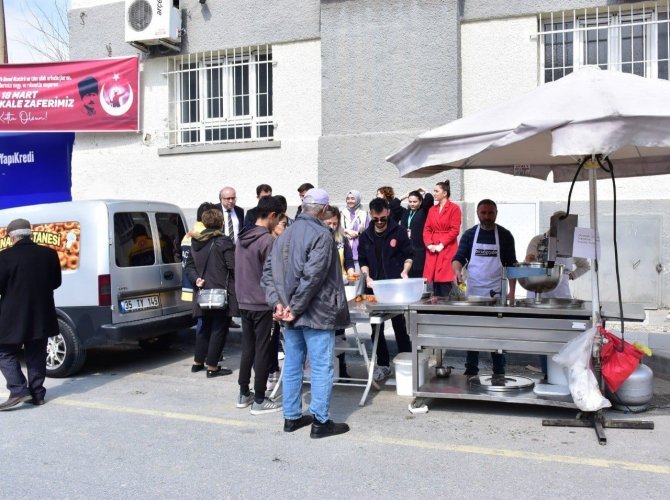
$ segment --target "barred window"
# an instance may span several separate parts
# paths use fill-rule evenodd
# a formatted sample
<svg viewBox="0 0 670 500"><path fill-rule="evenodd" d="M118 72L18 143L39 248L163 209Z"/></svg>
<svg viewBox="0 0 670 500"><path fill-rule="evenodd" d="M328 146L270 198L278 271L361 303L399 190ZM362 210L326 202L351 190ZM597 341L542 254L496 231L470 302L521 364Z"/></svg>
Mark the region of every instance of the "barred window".
<svg viewBox="0 0 670 500"><path fill-rule="evenodd" d="M273 107L272 55L270 46L264 45L176 56L168 59L169 109L170 122L169 133L169 146L215 143L262 141L272 140L274 136Z"/></svg>
<svg viewBox="0 0 670 500"><path fill-rule="evenodd" d="M597 65L603 69L611 69L646 77L668 79L668 66L670 41L668 36L670 21L668 15L670 8L670 0L664 0L598 8L577 10L546 14L539 16L542 75L544 82L554 81L585 65Z"/></svg>

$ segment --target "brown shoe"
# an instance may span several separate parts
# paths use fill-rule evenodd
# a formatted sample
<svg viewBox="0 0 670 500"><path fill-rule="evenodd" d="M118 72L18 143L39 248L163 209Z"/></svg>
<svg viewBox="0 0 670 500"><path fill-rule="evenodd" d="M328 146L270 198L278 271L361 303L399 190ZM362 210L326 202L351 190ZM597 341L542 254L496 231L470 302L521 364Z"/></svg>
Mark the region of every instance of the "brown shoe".
<svg viewBox="0 0 670 500"><path fill-rule="evenodd" d="M27 402L31 400L33 396L29 395L17 396L10 396L5 402L0 404L0 411L4 411L12 408L24 402Z"/></svg>

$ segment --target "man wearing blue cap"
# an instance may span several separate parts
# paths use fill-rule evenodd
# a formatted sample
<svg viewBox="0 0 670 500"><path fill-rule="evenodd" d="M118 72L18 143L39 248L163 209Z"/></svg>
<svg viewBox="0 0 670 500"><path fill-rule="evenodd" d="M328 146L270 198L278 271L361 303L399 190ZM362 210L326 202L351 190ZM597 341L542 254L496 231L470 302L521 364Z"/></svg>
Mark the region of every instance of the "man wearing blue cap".
<svg viewBox="0 0 670 500"><path fill-rule="evenodd" d="M295 221L278 237L264 266L261 284L265 291L266 301L273 309L273 317L277 320L284 322L285 356L283 372L283 392L284 432L292 432L312 423L310 438L320 438L345 433L350 429L346 423L334 423L329 416L334 374L333 365L333 354L335 330L348 327L350 323L349 312L342 279L340 260L335 241L328 227L319 220L319 216L325 211L329 203L328 193L324 189L312 188L303 197L302 211ZM309 354L311 373L311 399L309 407L311 415L302 415L302 376L304 361Z"/></svg>

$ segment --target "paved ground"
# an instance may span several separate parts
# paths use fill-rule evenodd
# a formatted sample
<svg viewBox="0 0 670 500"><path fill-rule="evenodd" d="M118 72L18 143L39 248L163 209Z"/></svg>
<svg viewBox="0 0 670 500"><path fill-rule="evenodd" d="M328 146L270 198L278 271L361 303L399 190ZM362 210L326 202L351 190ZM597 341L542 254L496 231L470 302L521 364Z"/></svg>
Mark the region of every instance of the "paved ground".
<svg viewBox="0 0 670 500"><path fill-rule="evenodd" d="M615 417L654 419L656 430L608 430L609 445L599 446L591 429L546 428L541 426L541 418L573 418L574 411L517 405L437 400L426 415L411 415L406 408L411 398L398 397L390 386L373 392L365 408L358 407L361 388L335 387L332 410L334 419L347 421L353 429L347 435L311 441L308 428L292 434L283 434L281 413L256 417L235 408L236 375L207 380L203 373L191 374L192 334L185 332L176 346L162 353L148 353L132 346L92 352L82 374L68 380L49 380L48 404L38 408L28 406L0 414L0 471L0 498L259 498L350 498L429 497L534 498L546 496L569 498L667 498L670 470L670 382L657 378L655 409L639 416L615 412ZM236 370L239 364L239 334L234 333L227 347L225 364Z"/></svg>

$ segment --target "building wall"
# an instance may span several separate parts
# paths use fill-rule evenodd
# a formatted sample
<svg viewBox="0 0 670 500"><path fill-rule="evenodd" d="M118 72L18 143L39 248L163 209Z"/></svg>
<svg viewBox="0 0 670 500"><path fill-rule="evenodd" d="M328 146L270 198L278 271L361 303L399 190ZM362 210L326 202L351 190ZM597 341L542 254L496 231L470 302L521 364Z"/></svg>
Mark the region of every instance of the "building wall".
<svg viewBox="0 0 670 500"><path fill-rule="evenodd" d="M322 0L321 24L323 87L323 134L319 142L319 184L330 190L333 199L343 202L349 189L359 189L365 202L375 195L376 189L383 185L392 185L400 194L421 186L432 191L436 179L408 180L400 179L396 168L384 159L410 141L416 134L459 117L460 110L459 43L457 2L439 0ZM448 175L452 183L452 198L459 199L461 195L461 173L453 172Z"/></svg>
<svg viewBox="0 0 670 500"><path fill-rule="evenodd" d="M515 17L524 15L551 12L569 9L581 9L593 7L601 7L609 5L617 5L629 3L633 3L640 0L518 0L512 1L488 0L459 0L462 6L463 20L468 21L474 20L511 17Z"/></svg>
<svg viewBox="0 0 670 500"><path fill-rule="evenodd" d="M281 144L280 148L207 152L161 156L157 152L168 145L166 134L168 125L167 56L141 55L141 133L77 133L73 159L73 195L74 199L113 198L155 199L175 203L190 211L205 200L216 201L221 186L232 185L237 189L239 206L247 207L256 206L255 187L261 183L270 183L277 194L285 194L290 204L298 204L296 186L303 181L318 182L318 139L321 134L321 51L319 37L318 1L293 0L262 1L211 1L203 6L196 0L181 2L187 35L181 54L261 43L273 44L274 116L277 123L276 142ZM108 58L108 43L114 57L140 53L124 41L124 2L73 1L69 17L71 32L71 59Z"/></svg>
<svg viewBox="0 0 670 500"><path fill-rule="evenodd" d="M577 7L574 2L466 2L464 19L461 25L462 81L463 116L468 115L526 93L540 83L536 9L529 8L530 3L542 5L549 11ZM491 198L500 202L517 202L540 201L539 232L543 231L550 214L559 207L565 209L571 183L558 183L518 177L482 170L465 171L463 200L470 206L483 198ZM659 304L667 307L670 303L670 240L669 222L665 214L669 213L670 175L649 177L617 179L618 215L623 216L658 216L661 245L658 258L663 265L659 290ZM588 226L588 182L576 183L572 196L574 207L586 208L579 225ZM609 180L598 181L598 197L601 214L611 214L612 186ZM623 239L618 245L625 247L637 246L640 242ZM513 13L530 11L533 15L505 17ZM580 2L581 7L592 6L593 2ZM490 17L486 19L465 20L476 17ZM622 269L630 263L619 263ZM491 19L493 13L502 18Z"/></svg>

